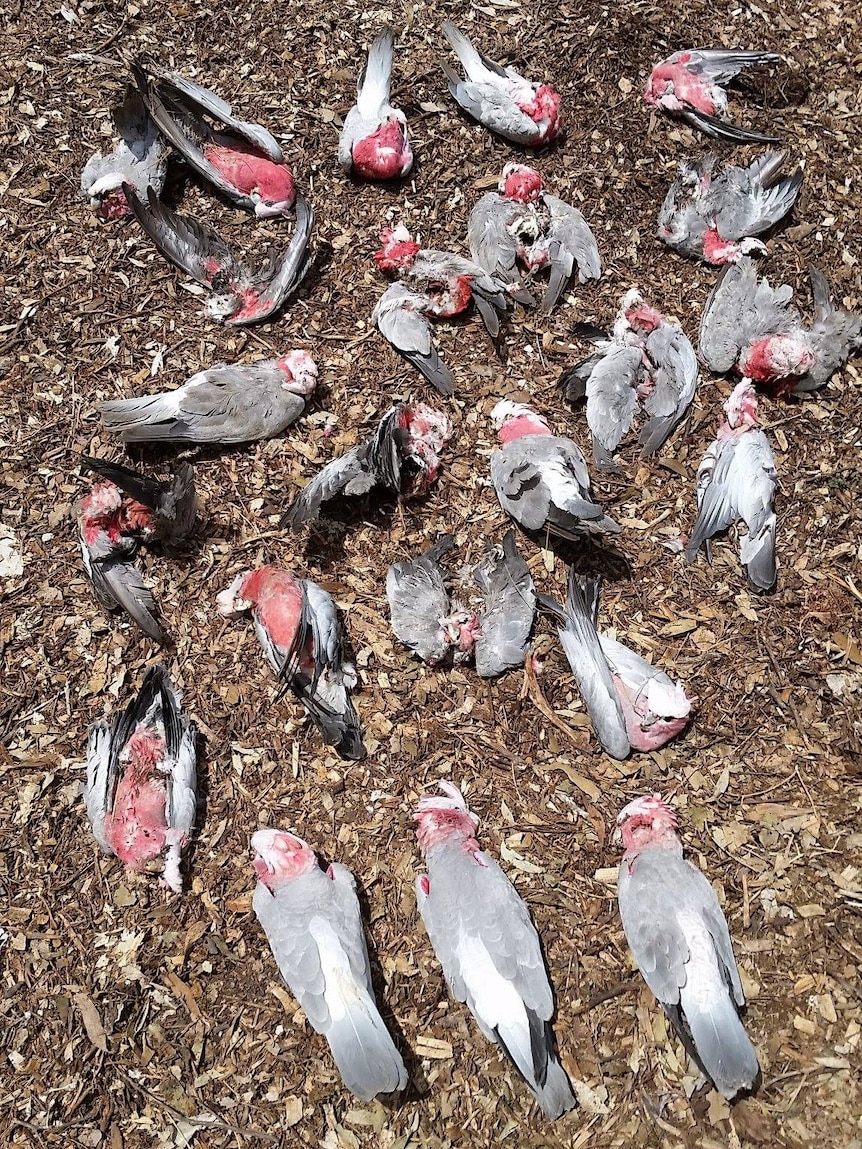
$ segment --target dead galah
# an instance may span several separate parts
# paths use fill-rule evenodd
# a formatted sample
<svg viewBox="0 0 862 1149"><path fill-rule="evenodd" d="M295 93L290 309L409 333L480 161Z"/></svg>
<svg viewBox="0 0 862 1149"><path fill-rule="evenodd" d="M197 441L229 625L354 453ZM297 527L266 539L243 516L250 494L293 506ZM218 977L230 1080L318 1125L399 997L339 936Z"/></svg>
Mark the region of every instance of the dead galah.
<svg viewBox="0 0 862 1149"><path fill-rule="evenodd" d="M324 466L297 497L284 522L293 530L318 518L322 504L338 495L361 496L380 486L392 492L405 493L418 480L419 489L424 492L433 484L439 472L441 452L453 433L452 423L446 414L424 405L398 403L387 411L373 434Z"/></svg>
<svg viewBox="0 0 862 1149"><path fill-rule="evenodd" d="M148 113L139 93L128 85L122 103L113 109L112 117L120 139L113 152L105 157L100 151L92 155L82 171L80 183L81 193L96 210L97 217L106 222L118 221L131 213L122 188L123 182L132 185L140 195L145 195L151 186L158 197L164 188L169 148Z"/></svg>
<svg viewBox="0 0 862 1149"><path fill-rule="evenodd" d="M368 180L388 180L406 176L412 167L413 157L404 113L390 104L390 91L394 37L391 29L383 29L370 46L365 71L358 88L357 102L346 115L339 139L339 162L345 171Z"/></svg>
<svg viewBox="0 0 862 1149"><path fill-rule="evenodd" d="M705 307L701 322L699 351L701 358L712 371L723 373L733 370L757 383L769 385L779 394L806 392L823 386L846 361L851 353L862 348L862 317L833 307L829 284L822 272L809 268L814 305L814 321L808 328L803 324L799 311L793 303L793 289L786 284L774 289L765 278L759 280L753 260L744 257L723 269Z"/></svg>
<svg viewBox="0 0 862 1149"><path fill-rule="evenodd" d="M553 435L546 420L529 406L502 399L490 413L502 445L492 452L490 460L491 477L502 508L526 530L574 540L584 535L618 533L621 529L592 499L589 474L582 451L570 438Z"/></svg>
<svg viewBox="0 0 862 1149"><path fill-rule="evenodd" d="M440 62L447 79L450 93L462 109L490 131L514 143L531 147L538 147L555 139L561 130L560 114L561 96L551 85L534 83L524 78L512 66L502 67L477 50L468 37L449 21L443 21L442 30L453 49L465 73L463 79L450 65Z"/></svg>
<svg viewBox="0 0 862 1149"><path fill-rule="evenodd" d="M466 1003L486 1038L502 1047L528 1085L546 1117L556 1119L575 1105L570 1085L555 1052L551 1020L554 1010L553 995L544 961L540 939L525 904L497 862L480 848L475 835L479 819L469 810L459 789L449 782L439 782L445 797L427 796L421 799L414 816L419 844L425 858L427 871L416 878L416 892L419 910L453 998Z"/></svg>
<svg viewBox="0 0 862 1149"><path fill-rule="evenodd" d="M657 234L659 239L678 252L718 265L734 262L750 252L768 252L765 244L753 237L765 232L784 218L794 205L802 185L803 175L801 169L788 176L783 175L785 152L768 151L744 168L728 164L716 172L717 157L711 152L695 163L681 161L680 173L669 190L659 212Z"/></svg>
<svg viewBox="0 0 862 1149"><path fill-rule="evenodd" d="M551 611L563 624L558 633L598 740L607 754L619 760L625 759L632 750L650 751L659 749L683 730L690 720L692 705L682 685L675 682L660 668L653 665L625 645L597 630L601 580L579 575L570 567L566 610L544 595L539 597L540 604Z"/></svg>
<svg viewBox="0 0 862 1149"><path fill-rule="evenodd" d="M357 682L355 668L343 657L343 632L334 601L328 592L311 580L297 579L290 571L269 565L242 572L217 598L219 614L233 619L250 612L258 640L270 666L301 703L317 727L324 741L344 759L357 760L365 756L358 719L350 695Z"/></svg>
<svg viewBox="0 0 862 1149"><path fill-rule="evenodd" d="M373 255L379 269L397 274L399 281L388 288L376 305L372 318L385 338L443 394L452 394L453 378L450 371L441 361L431 339L430 319L449 318L464 312L474 303L489 334L496 339L500 329L500 316L511 310L513 298L525 304L533 303L532 298L518 283L510 283L489 274L479 265L456 254L421 247L403 226L386 228L381 235L382 248Z"/></svg>
<svg viewBox="0 0 862 1149"><path fill-rule="evenodd" d="M728 122L727 97L724 86L746 68L777 63L782 57L772 52L729 50L691 49L674 53L652 70L644 95L647 103L683 120L709 136L736 143L776 143L776 137L741 128Z"/></svg>
<svg viewBox="0 0 862 1149"><path fill-rule="evenodd" d="M593 439L594 458L601 467L614 469L613 453L630 430L639 412L647 417L639 436L642 459L650 457L660 450L686 416L694 397L698 380L697 358L690 341L677 323L646 303L636 289L631 289L622 299L612 334L606 339L592 328L586 328L586 335L597 347L594 353L562 374L560 382L570 402L586 397L586 417Z"/></svg>
<svg viewBox="0 0 862 1149"><path fill-rule="evenodd" d="M282 978L295 996L312 1028L326 1038L345 1087L362 1101L403 1089L408 1082L406 1068L377 1009L354 876L346 867L334 861L324 872L311 848L292 833L262 828L251 837L251 847L255 851L254 868L259 880L253 895L253 909L264 931Z"/></svg>
<svg viewBox="0 0 862 1149"><path fill-rule="evenodd" d="M196 219L173 212L162 204L149 188L147 205L143 203L128 184L123 184L123 190L132 211L143 229L163 256L193 279L213 292L206 305L206 312L214 320L234 326L242 326L260 322L273 316L299 287L310 265L307 249L314 220L313 212L301 194L295 198L296 223L290 243L280 256L270 259L261 271L255 273L235 259L224 239L213 229Z"/></svg>
<svg viewBox="0 0 862 1149"><path fill-rule="evenodd" d="M643 978L661 1004L686 1049L720 1093L729 1099L756 1086L760 1073L757 1055L738 1015L745 999L726 920L710 882L693 864L683 858L683 849L676 832L677 814L656 794L632 800L617 816L615 838L625 850L618 872L618 902L626 939Z"/></svg>
<svg viewBox="0 0 862 1149"><path fill-rule="evenodd" d="M109 722L97 722L90 728L87 747L87 778L84 790L86 810L96 841L104 851L115 856L130 870L144 873L160 862L163 883L176 892L182 891L181 860L194 826L196 810L196 726L182 713L181 698L164 666L151 666L136 697Z"/></svg>
<svg viewBox="0 0 862 1149"><path fill-rule="evenodd" d="M707 448L699 467L697 477L698 514L685 553L691 562L704 544L709 558L709 541L741 518L748 526L748 534L740 538L740 555L750 586L757 592L766 592L774 585L776 576L775 542L776 518L773 508L777 477L772 449L758 422L758 400L751 380L743 379L737 386L724 406L726 418L712 444Z"/></svg>
<svg viewBox="0 0 862 1149"><path fill-rule="evenodd" d="M95 484L90 493L81 500L78 519L79 539L84 567L91 581L98 601L108 611L123 610L146 635L162 644L165 640L165 635L155 616L156 608L152 591L145 584L141 573L133 561L138 547L137 516L133 510L129 519L129 502L113 482Z"/></svg>
<svg viewBox="0 0 862 1149"><path fill-rule="evenodd" d="M179 75L163 74L156 79L149 76L139 64L133 64L131 70L141 96L159 130L189 165L239 208L255 213L258 218L280 217L291 213L296 197L294 180L278 143L268 130L259 125L238 120L228 103L213 92ZM221 124L221 130L214 129L205 117Z"/></svg>
<svg viewBox="0 0 862 1149"><path fill-rule="evenodd" d="M492 275L507 282L516 282L518 263L531 274L545 267L550 268L550 278L542 304L543 313L550 314L576 270L580 284L601 276L601 262L595 237L582 213L575 207L544 191L542 177L536 169L511 162L504 167L497 192L489 192L480 199L472 210L468 225L468 241L474 261Z"/></svg>
<svg viewBox="0 0 862 1149"><path fill-rule="evenodd" d="M197 508L194 479L194 469L191 463L184 463L177 467L170 481L160 481L132 469L100 459L83 456L82 463L89 469L120 488L124 495L123 510L126 531L137 534L144 542L159 541L169 548L184 541L193 531Z"/></svg>
<svg viewBox="0 0 862 1149"><path fill-rule="evenodd" d="M491 545L473 571L473 579L482 593L483 601L478 610L469 607L457 597L450 598L439 559L455 545L452 536L446 535L417 559L393 563L387 572L386 589L393 631L399 639L425 662L435 666L452 654L459 663L474 657L477 672L484 678L495 677L514 667L523 666L535 612L536 594L529 568L517 549L514 532L509 530L501 545Z"/></svg>
<svg viewBox="0 0 862 1149"><path fill-rule="evenodd" d="M316 389L318 368L306 351L294 350L281 358L236 365L220 364L197 373L176 390L102 403L99 410L107 430L121 434L126 443L159 442L186 442L220 444L233 444L274 437L299 418L305 410L307 397Z"/></svg>

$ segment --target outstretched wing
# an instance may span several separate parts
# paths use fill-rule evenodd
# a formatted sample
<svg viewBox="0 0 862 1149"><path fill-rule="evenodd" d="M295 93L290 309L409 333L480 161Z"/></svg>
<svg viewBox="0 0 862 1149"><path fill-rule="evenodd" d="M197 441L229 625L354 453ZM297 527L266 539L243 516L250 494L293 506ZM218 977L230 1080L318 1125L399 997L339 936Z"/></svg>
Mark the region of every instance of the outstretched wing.
<svg viewBox="0 0 862 1149"><path fill-rule="evenodd" d="M418 368L425 377L441 394L450 395L454 392L454 379L451 372L440 358L432 342L430 322L420 309L424 302L422 297L410 291L405 285L395 282L386 290L375 308L372 317L381 333L393 347Z"/></svg>
<svg viewBox="0 0 862 1149"><path fill-rule="evenodd" d="M475 661L477 673L483 677L495 677L512 668L523 665L536 608L536 591L527 563L520 554L516 545L514 532L510 530L505 535L502 546L493 546L473 571L474 579L483 591L485 602L480 618L481 636L475 644Z"/></svg>
<svg viewBox="0 0 862 1149"><path fill-rule="evenodd" d="M551 312L567 285L576 266L580 283L599 278L601 274L601 261L595 237L584 216L577 208L554 196L544 193L542 199L550 215L550 222L546 233L551 270L549 283L541 308L546 314Z"/></svg>
<svg viewBox="0 0 862 1149"><path fill-rule="evenodd" d="M171 211L157 197L152 187L148 187L146 206L139 198L132 186L125 182L122 187L129 206L143 229L163 256L198 282L209 287L220 273L231 276L239 271L227 245L217 232L195 219Z"/></svg>

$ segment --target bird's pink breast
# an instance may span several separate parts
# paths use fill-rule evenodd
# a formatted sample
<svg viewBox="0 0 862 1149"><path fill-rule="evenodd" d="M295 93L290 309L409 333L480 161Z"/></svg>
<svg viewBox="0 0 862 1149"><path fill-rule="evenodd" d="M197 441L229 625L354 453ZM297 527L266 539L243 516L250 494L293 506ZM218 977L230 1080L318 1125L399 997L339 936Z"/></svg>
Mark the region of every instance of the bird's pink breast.
<svg viewBox="0 0 862 1149"><path fill-rule="evenodd" d="M241 594L244 599L253 603L256 616L276 646L287 649L292 645L302 612L302 590L298 582L289 572L264 568L253 572L241 589ZM256 581L255 576L260 576Z"/></svg>
<svg viewBox="0 0 862 1149"><path fill-rule="evenodd" d="M652 72L646 94L647 101L653 103L663 94L668 83L673 84L673 92L677 99L708 115L713 115L716 110L716 105L711 93L711 86L691 73L682 63L665 63L657 66Z"/></svg>
<svg viewBox="0 0 862 1149"><path fill-rule="evenodd" d="M108 837L114 853L126 866L139 871L145 867L147 862L158 857L165 846L167 829L165 815L166 793L164 781L156 775L142 778L134 769L128 769L118 784L108 832Z"/></svg>
<svg viewBox="0 0 862 1149"><path fill-rule="evenodd" d="M353 165L357 172L366 178L375 179L392 179L402 174L405 166L412 157L404 136L404 130L398 121L390 121L380 125L374 133L356 142L352 150Z"/></svg>
<svg viewBox="0 0 862 1149"><path fill-rule="evenodd" d="M212 145L205 150L206 158L228 183L247 196L256 191L267 202L293 204L295 197L294 182L289 168L284 164L278 164L250 147L246 148L238 143L230 148L219 145Z"/></svg>

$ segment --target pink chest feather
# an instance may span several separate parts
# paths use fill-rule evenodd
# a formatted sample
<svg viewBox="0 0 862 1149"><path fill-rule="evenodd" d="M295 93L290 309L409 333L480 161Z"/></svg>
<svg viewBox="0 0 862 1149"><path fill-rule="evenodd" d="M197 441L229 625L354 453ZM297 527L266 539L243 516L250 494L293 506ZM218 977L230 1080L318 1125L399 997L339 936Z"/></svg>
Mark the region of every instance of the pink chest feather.
<svg viewBox="0 0 862 1149"><path fill-rule="evenodd" d="M547 426L528 415L521 415L507 422L499 429L498 436L503 444L519 438L532 435L548 435L552 434Z"/></svg>
<svg viewBox="0 0 862 1149"><path fill-rule="evenodd" d="M167 829L165 815L166 791L164 781L157 776L142 777L136 770L128 769L118 785L108 835L114 853L125 865L134 870L143 870L149 861L158 857L165 846Z"/></svg>
<svg viewBox="0 0 862 1149"><path fill-rule="evenodd" d="M392 179L401 174L407 157L402 127L397 121L391 121L381 125L373 134L358 141L354 145L352 154L354 166L359 173L367 178L380 179Z"/></svg>

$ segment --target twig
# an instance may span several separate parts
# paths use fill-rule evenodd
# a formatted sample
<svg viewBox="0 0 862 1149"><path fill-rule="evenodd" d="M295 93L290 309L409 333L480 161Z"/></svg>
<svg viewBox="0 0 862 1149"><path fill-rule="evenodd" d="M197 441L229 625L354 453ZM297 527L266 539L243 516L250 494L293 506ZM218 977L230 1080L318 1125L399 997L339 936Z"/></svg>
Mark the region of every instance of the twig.
<svg viewBox="0 0 862 1149"><path fill-rule="evenodd" d="M525 660L524 673L528 692L533 703L542 714L575 745L580 749L580 743L572 729L558 717L545 698L538 683L533 666L532 655L528 653Z"/></svg>
<svg viewBox="0 0 862 1149"><path fill-rule="evenodd" d="M639 979L633 979L620 983L594 995L585 1003L572 1011L571 1016L578 1017L592 1010L602 1004L637 988L639 983Z"/></svg>

